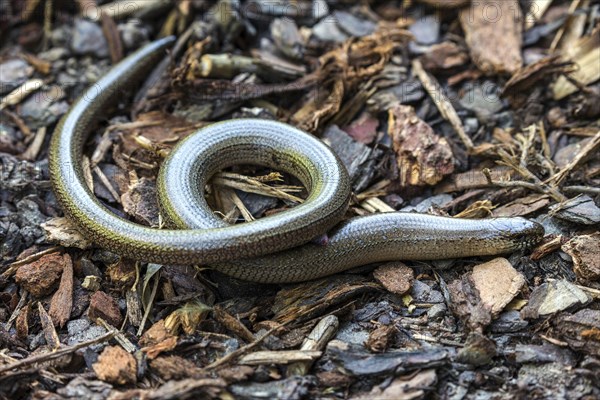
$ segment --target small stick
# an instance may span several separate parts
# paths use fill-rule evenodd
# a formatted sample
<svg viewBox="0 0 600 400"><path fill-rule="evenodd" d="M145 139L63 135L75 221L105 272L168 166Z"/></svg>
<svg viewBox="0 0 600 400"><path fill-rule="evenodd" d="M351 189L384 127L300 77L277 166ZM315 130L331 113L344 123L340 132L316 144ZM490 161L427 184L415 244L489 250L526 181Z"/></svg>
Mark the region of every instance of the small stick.
<svg viewBox="0 0 600 400"><path fill-rule="evenodd" d="M55 351L43 354L38 354L0 368L0 374L15 369L59 358L65 355L94 344L100 343L112 339L116 332L114 331L110 331L105 334L96 338L70 346L59 349Z"/></svg>

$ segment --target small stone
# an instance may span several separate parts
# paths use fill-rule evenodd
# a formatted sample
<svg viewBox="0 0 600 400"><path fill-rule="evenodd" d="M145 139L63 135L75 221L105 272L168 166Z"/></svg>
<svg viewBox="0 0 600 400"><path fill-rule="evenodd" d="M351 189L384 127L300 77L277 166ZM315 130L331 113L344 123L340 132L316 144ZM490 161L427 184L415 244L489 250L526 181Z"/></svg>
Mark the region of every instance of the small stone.
<svg viewBox="0 0 600 400"><path fill-rule="evenodd" d="M312 34L320 40L325 41L341 43L348 39L349 36L347 35L338 27L337 22L334 18L328 17L318 22L312 29Z"/></svg>
<svg viewBox="0 0 600 400"><path fill-rule="evenodd" d="M114 327L120 327L122 320L122 316L115 300L110 296L102 291L96 291L91 297L88 315L91 320L96 320L97 318L101 318Z"/></svg>
<svg viewBox="0 0 600 400"><path fill-rule="evenodd" d="M390 262L378 267L373 273L375 279L385 287L385 289L394 294L402 295L409 291L414 280L414 270L401 262Z"/></svg>
<svg viewBox="0 0 600 400"><path fill-rule="evenodd" d="M68 335L67 344L70 346L74 345L94 339L106 333L107 332L104 327L96 325L91 325L91 322L85 318L73 320L67 322L67 327ZM103 344L97 344L89 347L94 350L98 350L102 348Z"/></svg>
<svg viewBox="0 0 600 400"><path fill-rule="evenodd" d="M86 19L77 18L75 21L73 33L71 39L71 49L77 54L84 55L91 54L100 58L107 57L109 54L108 44L100 26L97 24Z"/></svg>
<svg viewBox="0 0 600 400"><path fill-rule="evenodd" d="M3 95L17 88L26 81L33 74L34 70L28 63L21 59L10 59L0 64L0 94Z"/></svg>
<svg viewBox="0 0 600 400"><path fill-rule="evenodd" d="M415 302L426 303L444 303L444 298L441 292L433 289L428 285L418 280L415 280L412 285L412 289L410 293L413 298Z"/></svg>
<svg viewBox="0 0 600 400"><path fill-rule="evenodd" d="M148 41L149 37L149 33L148 28L143 25L139 19L132 18L127 20L124 24L119 24L118 29L124 45L125 49L136 49L140 47L144 42Z"/></svg>
<svg viewBox="0 0 600 400"><path fill-rule="evenodd" d="M420 44L426 45L430 45L435 43L439 41L440 26L440 22L439 18L433 15L429 15L417 19L410 25L409 30L414 36L416 42Z"/></svg>
<svg viewBox="0 0 600 400"><path fill-rule="evenodd" d="M445 304L443 303L437 303L432 306L427 312L427 316L429 320L434 320L441 319L446 314L447 308Z"/></svg>
<svg viewBox="0 0 600 400"><path fill-rule="evenodd" d="M16 282L36 297L40 297L51 293L56 287L62 274L64 263L63 255L57 252L46 255L37 260L22 266L17 270L15 278Z"/></svg>
<svg viewBox="0 0 600 400"><path fill-rule="evenodd" d="M585 292L566 280L563 279L558 281L546 282L534 289L530 296L529 303L521 311L521 316L525 319L533 319L549 315L559 311L563 311L573 306L586 304L591 300Z"/></svg>
<svg viewBox="0 0 600 400"><path fill-rule="evenodd" d="M93 369L99 379L106 382L121 385L132 384L136 382L136 360L132 355L119 346L111 346L105 348L98 358L98 362L93 365Z"/></svg>
<svg viewBox="0 0 600 400"><path fill-rule="evenodd" d="M349 12L343 11L335 11L333 14L334 18L336 18L338 26L345 32L350 35L356 37L360 37L368 35L372 33L376 30L377 24L374 22L367 19L357 17L357 16Z"/></svg>
<svg viewBox="0 0 600 400"><path fill-rule="evenodd" d="M486 84L473 87L469 90L466 90L463 96L459 101L462 107L475 113L481 122L488 122L504 107L502 101L498 95L499 90L496 85L490 84Z"/></svg>
<svg viewBox="0 0 600 400"><path fill-rule="evenodd" d="M554 216L563 220L579 224L590 225L596 225L600 224L600 208L596 206L594 201L589 195L582 195L551 207L551 210Z"/></svg>
<svg viewBox="0 0 600 400"><path fill-rule="evenodd" d="M89 275L84 277L84 279L82 283L82 287L89 291L94 291L94 292L100 289L101 278L97 276L93 275Z"/></svg>
<svg viewBox="0 0 600 400"><path fill-rule="evenodd" d="M528 322L521 318L519 311L513 310L501 313L497 319L490 325L491 332L496 333L513 333L522 330L528 326Z"/></svg>
<svg viewBox="0 0 600 400"><path fill-rule="evenodd" d="M50 125L57 121L60 117L68 111L70 105L65 101L59 100L63 95L62 89L56 86L54 86L49 89L35 94L27 98L21 105L21 116L31 129L36 129Z"/></svg>
<svg viewBox="0 0 600 400"><path fill-rule="evenodd" d="M459 352L456 359L458 362L478 366L489 364L494 356L496 355L496 345L494 341L476 332L471 332L468 337L463 348Z"/></svg>

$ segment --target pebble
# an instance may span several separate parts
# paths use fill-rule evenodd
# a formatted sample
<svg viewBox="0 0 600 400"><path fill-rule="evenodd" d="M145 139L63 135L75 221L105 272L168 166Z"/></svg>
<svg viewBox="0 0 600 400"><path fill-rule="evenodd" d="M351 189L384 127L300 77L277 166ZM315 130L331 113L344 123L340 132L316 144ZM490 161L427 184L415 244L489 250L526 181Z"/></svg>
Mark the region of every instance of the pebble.
<svg viewBox="0 0 600 400"><path fill-rule="evenodd" d="M71 48L74 53L81 55L91 54L97 57L102 58L107 57L109 54L108 44L105 38L101 27L96 23L83 19L75 19L75 22L73 32L71 39Z"/></svg>
<svg viewBox="0 0 600 400"><path fill-rule="evenodd" d="M33 74L33 67L23 60L19 59L10 59L0 64L0 94L4 95L19 87L22 84Z"/></svg>
<svg viewBox="0 0 600 400"><path fill-rule="evenodd" d="M410 293L413 298L415 302L432 303L444 303L444 298L441 292L433 289L428 285L418 280L414 280L412 284L412 289Z"/></svg>
<svg viewBox="0 0 600 400"><path fill-rule="evenodd" d="M334 18L329 17L323 19L316 24L313 28L312 32L315 37L320 40L341 43L348 39L348 35L343 32L338 26Z"/></svg>
<svg viewBox="0 0 600 400"><path fill-rule="evenodd" d="M141 21L137 19L129 19L126 23L118 25L118 29L122 39L123 44L126 49L134 49L138 48L142 45L149 40L149 29L141 23Z"/></svg>
<svg viewBox="0 0 600 400"><path fill-rule="evenodd" d="M443 303L436 303L438 304L434 304L427 312L427 315L429 320L434 320L442 318L446 313L447 309L446 305Z"/></svg>
<svg viewBox="0 0 600 400"><path fill-rule="evenodd" d="M67 112L69 108L69 104L65 100L56 101L56 92L53 88L46 91L40 92L28 98L22 103L21 110L21 116L31 129L37 129L44 126L48 126L56 122L61 116Z"/></svg>

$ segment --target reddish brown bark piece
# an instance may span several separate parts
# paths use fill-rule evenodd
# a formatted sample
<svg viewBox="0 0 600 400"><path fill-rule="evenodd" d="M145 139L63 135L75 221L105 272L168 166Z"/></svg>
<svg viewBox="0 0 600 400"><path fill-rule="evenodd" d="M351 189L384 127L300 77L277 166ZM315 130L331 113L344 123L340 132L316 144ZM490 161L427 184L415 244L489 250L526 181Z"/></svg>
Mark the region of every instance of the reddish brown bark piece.
<svg viewBox="0 0 600 400"><path fill-rule="evenodd" d="M122 348L117 346L109 346L111 347L106 347L99 357L97 362L93 365L93 369L99 379L110 383L122 385L128 384L132 384L136 382L136 362L134 357Z"/></svg>
<svg viewBox="0 0 600 400"><path fill-rule="evenodd" d="M399 173L400 185L404 187L411 186L435 185L445 176L452 173L454 169L454 158L450 147L446 139L436 134L430 126L419 118L415 113L414 108L410 106L397 105L389 110L389 116L390 134L393 141L393 148L396 153Z"/></svg>
<svg viewBox="0 0 600 400"><path fill-rule="evenodd" d="M145 332L140 339L139 344L143 346L142 351L146 354L149 359L153 359L163 352L172 350L177 345L177 336L172 335L167 329L165 325L165 320L161 319Z"/></svg>
<svg viewBox="0 0 600 400"><path fill-rule="evenodd" d="M467 44L471 52L471 57L475 65L483 72L490 75L507 73L512 74L520 68L523 62L521 54L522 36L522 14L518 1L510 0L503 1L491 0L480 0L472 3L471 7L462 9L460 13L460 21L465 34Z"/></svg>
<svg viewBox="0 0 600 400"><path fill-rule="evenodd" d="M107 294L101 291L96 291L91 297L88 315L91 320L95 320L100 317L114 327L120 327L122 320L122 316L115 300Z"/></svg>
<svg viewBox="0 0 600 400"><path fill-rule="evenodd" d="M63 256L59 253L51 253L29 264L21 266L17 271L15 278L16 282L36 297L40 297L49 294L56 286L63 270L64 260Z"/></svg>
<svg viewBox="0 0 600 400"><path fill-rule="evenodd" d="M401 295L409 291L414 279L414 270L401 262L390 262L379 267L373 272L374 278L386 288L389 292Z"/></svg>
<svg viewBox="0 0 600 400"><path fill-rule="evenodd" d="M53 296L50 305L49 314L54 324L61 327L69 320L73 301L73 264L71 258L68 254L63 254L63 272L59 287Z"/></svg>

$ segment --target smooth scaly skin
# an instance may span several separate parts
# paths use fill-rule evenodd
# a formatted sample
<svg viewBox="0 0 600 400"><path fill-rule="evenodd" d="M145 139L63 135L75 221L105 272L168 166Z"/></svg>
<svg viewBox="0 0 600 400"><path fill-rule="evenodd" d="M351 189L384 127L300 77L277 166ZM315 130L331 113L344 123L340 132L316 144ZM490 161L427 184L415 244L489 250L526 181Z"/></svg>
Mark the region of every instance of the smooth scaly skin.
<svg viewBox="0 0 600 400"><path fill-rule="evenodd" d="M387 213L354 218L340 224L330 233L328 245L302 244L327 231L341 219L348 205L350 189L347 173L337 157L319 140L286 124L255 119L235 120L214 124L183 140L173 151L162 167L158 181L158 191L163 215L180 230L159 230L135 224L113 214L95 198L85 183L81 166L83 146L97 119L109 105L117 100L122 90L139 82L153 65L163 57L174 38L165 38L152 43L136 52L116 66L80 98L58 125L51 142L49 161L53 189L66 214L100 245L124 256L150 262L174 264L211 264L215 269L240 279L259 282L295 282L313 279L369 263L390 260L427 260L507 253L536 244L544 233L539 224L520 218L502 218L483 220L455 219L408 213ZM216 170L239 163L251 163L274 167L297 176L310 191L309 198L301 205L287 211L249 223L229 226L215 216L204 199L204 185Z"/></svg>

